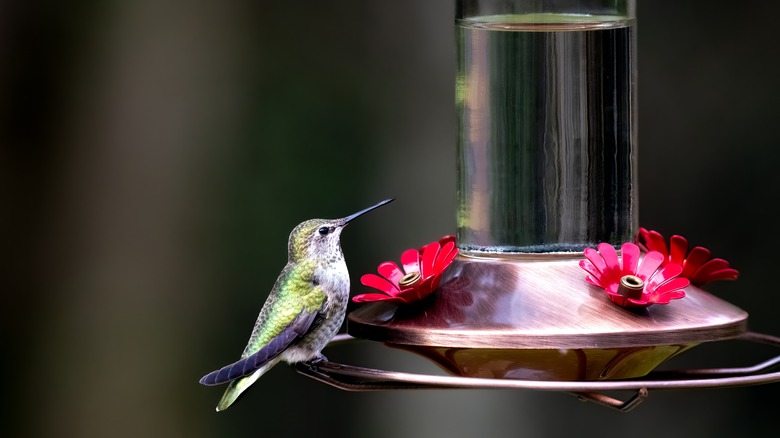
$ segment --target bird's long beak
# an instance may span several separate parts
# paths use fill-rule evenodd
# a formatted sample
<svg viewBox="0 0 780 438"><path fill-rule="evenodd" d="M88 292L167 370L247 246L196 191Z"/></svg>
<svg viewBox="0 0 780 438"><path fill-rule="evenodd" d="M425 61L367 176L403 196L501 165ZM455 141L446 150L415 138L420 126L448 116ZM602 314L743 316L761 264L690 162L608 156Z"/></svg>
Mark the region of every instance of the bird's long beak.
<svg viewBox="0 0 780 438"><path fill-rule="evenodd" d="M394 198L386 199L372 206L353 214L348 216L343 219L343 225L345 225L356 218L370 211L389 203L395 199Z"/></svg>

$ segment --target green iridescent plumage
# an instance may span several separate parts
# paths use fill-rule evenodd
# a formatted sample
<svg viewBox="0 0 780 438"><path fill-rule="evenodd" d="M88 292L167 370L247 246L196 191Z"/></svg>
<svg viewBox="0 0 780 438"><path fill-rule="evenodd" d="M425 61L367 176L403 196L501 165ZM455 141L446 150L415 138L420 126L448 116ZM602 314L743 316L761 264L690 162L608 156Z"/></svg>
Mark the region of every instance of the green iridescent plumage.
<svg viewBox="0 0 780 438"><path fill-rule="evenodd" d="M328 295L318 286L313 286L314 280L314 273L316 265L313 260L304 260L296 264L289 264L284 268L274 289L279 291L278 294L270 295L260 314L251 337L242 357L246 357L256 352L274 338L302 312L315 313L321 310Z"/></svg>

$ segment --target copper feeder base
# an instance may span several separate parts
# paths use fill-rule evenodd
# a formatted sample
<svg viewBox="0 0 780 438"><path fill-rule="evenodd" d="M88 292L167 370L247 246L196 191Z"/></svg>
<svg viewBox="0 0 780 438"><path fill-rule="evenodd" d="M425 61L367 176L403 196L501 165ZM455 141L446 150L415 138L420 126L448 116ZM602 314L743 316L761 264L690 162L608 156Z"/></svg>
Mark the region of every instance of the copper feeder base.
<svg viewBox="0 0 780 438"><path fill-rule="evenodd" d="M397 306L380 303L365 304L348 315L347 332L353 337L382 342L389 346L413 352L429 359L452 375L466 377L544 381L591 381L636 378L646 375L667 359L701 343L738 338L747 332L747 312L694 286L686 287L686 297L666 304L637 309L623 308L609 301L604 291L587 283L584 272L579 266L580 255L545 254L504 257L478 257L459 255L448 269L437 291L421 302L408 306Z"/></svg>

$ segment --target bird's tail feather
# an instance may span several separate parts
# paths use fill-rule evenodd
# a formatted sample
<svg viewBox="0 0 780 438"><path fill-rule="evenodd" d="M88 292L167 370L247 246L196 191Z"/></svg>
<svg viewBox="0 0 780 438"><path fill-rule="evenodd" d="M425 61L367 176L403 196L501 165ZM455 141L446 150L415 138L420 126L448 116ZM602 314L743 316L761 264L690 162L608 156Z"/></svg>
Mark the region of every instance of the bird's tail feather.
<svg viewBox="0 0 780 438"><path fill-rule="evenodd" d="M231 381L228 386L218 404L216 408L216 412L224 411L236 401L242 393L248 389L251 385L271 368L280 360L277 358L257 369L254 373L248 376Z"/></svg>

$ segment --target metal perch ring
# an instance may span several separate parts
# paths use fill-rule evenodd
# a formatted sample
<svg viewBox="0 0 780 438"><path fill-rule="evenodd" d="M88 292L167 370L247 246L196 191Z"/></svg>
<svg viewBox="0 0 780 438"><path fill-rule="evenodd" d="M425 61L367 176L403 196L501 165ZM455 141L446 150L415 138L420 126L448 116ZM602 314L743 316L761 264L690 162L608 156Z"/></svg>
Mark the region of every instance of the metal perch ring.
<svg viewBox="0 0 780 438"><path fill-rule="evenodd" d="M632 410L647 398L649 389L696 389L738 387L780 382L780 371L768 372L780 362L780 355L773 358L748 367L698 369L674 371L658 371L647 374L644 378L615 381L542 381L507 379L498 379L434 375L389 371L342 364L326 360L296 364L295 368L300 373L316 380L346 391L367 391L413 389L524 389L569 392L584 401L590 401L623 412ZM780 347L780 337L752 332L748 332L736 339ZM602 391L636 391L628 400L621 400L605 395ZM343 333L335 337L328 346L360 340Z"/></svg>

